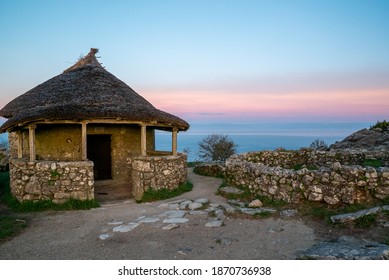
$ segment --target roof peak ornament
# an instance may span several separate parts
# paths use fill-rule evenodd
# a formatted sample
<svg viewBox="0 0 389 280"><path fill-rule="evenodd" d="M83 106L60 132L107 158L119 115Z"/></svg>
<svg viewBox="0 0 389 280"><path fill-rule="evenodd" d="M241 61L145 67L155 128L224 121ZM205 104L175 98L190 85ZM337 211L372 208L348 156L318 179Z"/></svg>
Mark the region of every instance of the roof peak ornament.
<svg viewBox="0 0 389 280"><path fill-rule="evenodd" d="M86 65L90 65L95 66L102 67L102 66L98 61L95 55L98 53L99 49L97 48L91 48L89 53L85 56L81 58L73 65L65 70L64 71L63 73L71 72L72 71L76 70L76 69Z"/></svg>

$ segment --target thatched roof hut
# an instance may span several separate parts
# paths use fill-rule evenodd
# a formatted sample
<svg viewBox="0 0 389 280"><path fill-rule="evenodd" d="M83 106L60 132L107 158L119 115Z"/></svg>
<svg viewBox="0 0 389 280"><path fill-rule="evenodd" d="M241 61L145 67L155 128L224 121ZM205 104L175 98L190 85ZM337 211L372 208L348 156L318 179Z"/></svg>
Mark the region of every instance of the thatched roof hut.
<svg viewBox="0 0 389 280"><path fill-rule="evenodd" d="M103 68L96 58L97 49L91 49L90 53L62 73L39 85L13 100L0 110L0 116L8 119L0 128L0 132L9 132L11 191L18 200L31 200L52 199L59 202L72 198L84 200L94 198L95 179L101 182L109 180L109 184L124 184L127 191L131 190L134 197L139 200L147 188L175 188L186 179L186 154L177 153L177 133L189 129L189 124L181 118L157 109L127 85ZM156 151L156 130L171 131L171 151Z"/></svg>
<svg viewBox="0 0 389 280"><path fill-rule="evenodd" d="M89 54L59 75L52 78L13 100L0 110L0 116L9 119L0 128L1 132L12 131L16 128L32 122L48 120L77 120L100 119L115 119L153 123L157 126L176 127L180 132L189 129L189 124L180 118L157 109L151 104L126 84L104 69L95 57L98 50L92 48Z"/></svg>

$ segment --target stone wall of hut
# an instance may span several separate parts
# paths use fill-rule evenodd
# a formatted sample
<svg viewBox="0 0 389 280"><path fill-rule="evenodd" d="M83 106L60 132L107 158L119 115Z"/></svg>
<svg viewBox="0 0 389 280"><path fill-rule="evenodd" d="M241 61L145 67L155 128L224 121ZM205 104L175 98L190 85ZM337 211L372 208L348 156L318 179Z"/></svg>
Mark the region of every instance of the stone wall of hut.
<svg viewBox="0 0 389 280"><path fill-rule="evenodd" d="M388 151L371 152L355 151L319 151L304 149L296 151L272 151L254 152L233 156L227 160L225 169L226 183L232 186L248 188L252 194L295 203L305 200L316 201L323 201L330 204L346 203L350 204L367 202L375 198L382 199L389 196L389 169L387 165ZM378 161L384 166L379 167L361 166L367 159Z"/></svg>
<svg viewBox="0 0 389 280"><path fill-rule="evenodd" d="M85 200L94 199L93 162L89 161L37 161L33 162L23 159L10 159L10 181L11 191L14 197L20 201L26 201L51 200L55 203L62 203L70 199Z"/></svg>
<svg viewBox="0 0 389 280"><path fill-rule="evenodd" d="M59 161L81 161L82 157L81 152L81 125L72 124L60 125L37 125L36 132L36 139L35 143L36 147L36 160ZM87 124L87 134L90 135L94 134L111 135L112 179L117 182L124 182L130 180L130 175L128 171L127 158L140 155L141 141L141 136L140 127L136 125L113 125ZM10 158L17 158L18 152L18 138L15 132L9 133L10 153ZM29 138L28 130L22 130L23 146L23 159L29 159ZM147 138L147 150L155 150L155 135L153 129L148 128L146 136Z"/></svg>
<svg viewBox="0 0 389 280"><path fill-rule="evenodd" d="M176 155L163 156L133 157L128 159L128 164L131 171L132 181L132 194L135 199L140 200L146 190L150 188L156 190L163 189L167 189L171 190L177 188L182 183L186 182L187 176L187 154L180 153Z"/></svg>

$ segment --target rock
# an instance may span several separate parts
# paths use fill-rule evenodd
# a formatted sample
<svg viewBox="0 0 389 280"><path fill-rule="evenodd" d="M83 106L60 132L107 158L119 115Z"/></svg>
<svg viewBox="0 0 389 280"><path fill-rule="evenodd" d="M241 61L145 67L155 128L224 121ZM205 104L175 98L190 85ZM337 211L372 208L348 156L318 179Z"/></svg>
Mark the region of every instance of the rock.
<svg viewBox="0 0 389 280"><path fill-rule="evenodd" d="M189 220L186 218L166 218L168 219L164 219L163 222L163 223L178 224L183 223L187 223Z"/></svg>
<svg viewBox="0 0 389 280"><path fill-rule="evenodd" d="M194 202L192 204L191 202L188 206L189 209L192 210L198 209L203 207L203 204L202 203Z"/></svg>
<svg viewBox="0 0 389 280"><path fill-rule="evenodd" d="M113 236L111 235L113 234L104 233L106 234L100 234L99 237L101 240L105 240Z"/></svg>
<svg viewBox="0 0 389 280"><path fill-rule="evenodd" d="M289 210L284 210L280 212L280 217L284 219L290 218L295 216L297 214L297 210L293 209L287 209Z"/></svg>
<svg viewBox="0 0 389 280"><path fill-rule="evenodd" d="M376 207L372 208L358 211L356 212L343 214L332 216L330 218L333 223L343 223L356 220L357 219L367 215L374 214L380 211L381 211L381 207Z"/></svg>
<svg viewBox="0 0 389 280"><path fill-rule="evenodd" d="M168 208L171 209L179 209L179 204L177 203L172 203L174 204L169 204Z"/></svg>
<svg viewBox="0 0 389 280"><path fill-rule="evenodd" d="M219 243L224 246L229 245L234 241L235 241L237 240L233 240L228 238L224 238L216 240L217 243Z"/></svg>
<svg viewBox="0 0 389 280"><path fill-rule="evenodd" d="M192 211L190 211L189 214L192 215L204 215L208 214L206 211L196 210Z"/></svg>
<svg viewBox="0 0 389 280"><path fill-rule="evenodd" d="M204 225L207 227L218 227L222 226L223 222L222 220L212 220L208 222Z"/></svg>
<svg viewBox="0 0 389 280"><path fill-rule="evenodd" d="M179 209L183 210L187 208L190 203L192 203L192 202L191 200L187 200L182 202L179 204Z"/></svg>
<svg viewBox="0 0 389 280"><path fill-rule="evenodd" d="M179 224L173 223L168 225L167 225L162 228L164 230L171 230L179 227Z"/></svg>
<svg viewBox="0 0 389 280"><path fill-rule="evenodd" d="M389 211L389 205L384 205L383 207L382 205L382 210L387 211Z"/></svg>
<svg viewBox="0 0 389 280"><path fill-rule="evenodd" d="M237 194L237 195L245 193L244 192L244 191L240 189L235 187L231 187L227 186L228 187L223 187L218 190L222 193L229 194Z"/></svg>
<svg viewBox="0 0 389 280"><path fill-rule="evenodd" d="M377 150L389 150L389 130L367 129L362 129L350 135L341 141L331 145L329 149L356 149Z"/></svg>
<svg viewBox="0 0 389 280"><path fill-rule="evenodd" d="M108 222L107 225L121 225L124 223L119 221L115 221L113 222Z"/></svg>
<svg viewBox="0 0 389 280"><path fill-rule="evenodd" d="M181 218L185 216L186 212L187 211L179 210L169 210L164 212L163 211L162 216L166 216L168 218Z"/></svg>
<svg viewBox="0 0 389 280"><path fill-rule="evenodd" d="M198 203L205 204L209 203L209 199L207 198L198 198L200 199L196 199L194 202Z"/></svg>
<svg viewBox="0 0 389 280"><path fill-rule="evenodd" d="M263 208L241 208L240 211L245 214L252 215L258 214L266 212L273 213L277 211L275 209L267 208L261 207Z"/></svg>
<svg viewBox="0 0 389 280"><path fill-rule="evenodd" d="M228 200L227 202L232 205L240 207L245 207L246 204L242 202L236 200L230 199L232 200Z"/></svg>
<svg viewBox="0 0 389 280"><path fill-rule="evenodd" d="M215 211L214 211L216 218L220 219L224 219L225 218L224 211L220 209L219 209Z"/></svg>
<svg viewBox="0 0 389 280"><path fill-rule="evenodd" d="M255 208L262 207L263 205L263 203L258 199L257 199L253 200L253 201L249 203L248 207L251 208Z"/></svg>
<svg viewBox="0 0 389 280"><path fill-rule="evenodd" d="M343 236L332 241L319 242L310 248L299 255L298 259L305 259L328 260L389 260L389 246L375 242L365 241L367 240L350 237Z"/></svg>
<svg viewBox="0 0 389 280"><path fill-rule="evenodd" d="M139 223L132 222L127 225L121 225L114 228L113 227L113 232L128 232L134 229L138 226L139 226Z"/></svg>
<svg viewBox="0 0 389 280"><path fill-rule="evenodd" d="M154 223L160 220L158 217L146 217L142 219L137 221L139 223Z"/></svg>

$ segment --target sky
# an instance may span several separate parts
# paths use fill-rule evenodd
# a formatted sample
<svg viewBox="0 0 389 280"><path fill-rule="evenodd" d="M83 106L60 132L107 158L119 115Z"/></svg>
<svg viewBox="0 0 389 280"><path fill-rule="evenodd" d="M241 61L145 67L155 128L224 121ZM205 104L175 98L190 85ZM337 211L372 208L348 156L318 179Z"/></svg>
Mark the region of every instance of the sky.
<svg viewBox="0 0 389 280"><path fill-rule="evenodd" d="M249 122L374 122L389 118L389 1L362 0L239 0L133 1L98 0L88 1L61 0L43 1L0 0L0 107L41 83L59 74L89 52L90 47L99 48L98 59L107 70L123 81L158 108L179 116L190 122L194 121Z"/></svg>

